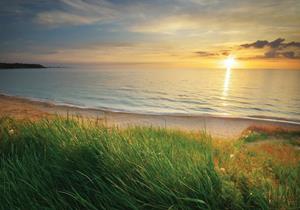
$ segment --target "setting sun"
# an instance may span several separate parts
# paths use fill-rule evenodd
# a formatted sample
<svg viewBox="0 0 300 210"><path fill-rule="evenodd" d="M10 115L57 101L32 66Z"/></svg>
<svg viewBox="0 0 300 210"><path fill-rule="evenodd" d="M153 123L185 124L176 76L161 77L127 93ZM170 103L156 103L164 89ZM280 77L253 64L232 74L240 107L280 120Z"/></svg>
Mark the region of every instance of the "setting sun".
<svg viewBox="0 0 300 210"><path fill-rule="evenodd" d="M227 58L224 62L225 65L227 69L231 69L232 67L236 62L234 58L235 57L231 57L231 56Z"/></svg>

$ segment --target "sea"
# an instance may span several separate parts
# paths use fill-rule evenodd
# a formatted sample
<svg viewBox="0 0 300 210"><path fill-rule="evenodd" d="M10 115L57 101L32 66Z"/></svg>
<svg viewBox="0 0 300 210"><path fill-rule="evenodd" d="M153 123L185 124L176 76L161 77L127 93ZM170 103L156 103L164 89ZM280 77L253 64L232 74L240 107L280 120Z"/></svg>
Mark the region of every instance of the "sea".
<svg viewBox="0 0 300 210"><path fill-rule="evenodd" d="M52 68L40 69L14 69L0 70L0 93L29 99L85 108L93 108L118 112L122 112L165 115L187 115L191 116L199 115L226 116L252 118L260 118L300 122L300 70L290 70L284 69L280 70L260 69L149 69L135 68L131 69L94 67L81 67Z"/></svg>

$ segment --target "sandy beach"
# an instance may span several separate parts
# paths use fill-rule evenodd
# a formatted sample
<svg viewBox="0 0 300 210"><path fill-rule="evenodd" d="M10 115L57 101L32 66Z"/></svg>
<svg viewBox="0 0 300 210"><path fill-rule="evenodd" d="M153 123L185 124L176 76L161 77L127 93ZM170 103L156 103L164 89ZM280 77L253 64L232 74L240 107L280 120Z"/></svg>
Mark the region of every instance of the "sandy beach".
<svg viewBox="0 0 300 210"><path fill-rule="evenodd" d="M56 105L52 103L36 101L18 97L4 95L0 95L0 116L12 116L18 119L24 119L37 120L44 117L50 117L56 115L65 116L69 115L82 117L92 119L97 119L107 123L107 125L112 126L112 125L121 127L134 126L136 125L141 126L149 126L173 128L188 131L195 131L204 130L211 134L212 136L222 138L234 138L239 136L244 130L250 126L271 126L279 127L290 130L300 130L300 123L293 123L260 119L254 119L230 117L208 116L205 115L201 116L167 115L136 114L132 113L113 112L95 109L73 107L64 105Z"/></svg>

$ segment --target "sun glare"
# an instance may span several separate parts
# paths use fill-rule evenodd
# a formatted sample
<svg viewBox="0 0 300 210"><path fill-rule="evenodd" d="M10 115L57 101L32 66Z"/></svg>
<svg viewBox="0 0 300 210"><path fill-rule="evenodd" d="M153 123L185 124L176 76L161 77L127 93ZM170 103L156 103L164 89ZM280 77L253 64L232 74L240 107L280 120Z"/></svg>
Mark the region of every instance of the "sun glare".
<svg viewBox="0 0 300 210"><path fill-rule="evenodd" d="M224 62L227 69L231 69L232 67L236 62L234 58L235 57L231 57L231 56L227 58Z"/></svg>

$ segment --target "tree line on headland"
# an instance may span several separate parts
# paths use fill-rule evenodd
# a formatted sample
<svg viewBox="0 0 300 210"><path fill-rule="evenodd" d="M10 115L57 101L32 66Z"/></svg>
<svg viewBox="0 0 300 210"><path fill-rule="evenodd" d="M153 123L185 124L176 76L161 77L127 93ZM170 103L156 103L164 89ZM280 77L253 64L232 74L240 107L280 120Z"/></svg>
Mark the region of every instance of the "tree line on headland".
<svg viewBox="0 0 300 210"><path fill-rule="evenodd" d="M33 64L17 63L0 63L0 69L12 69L27 68L46 68L46 67L40 64Z"/></svg>

